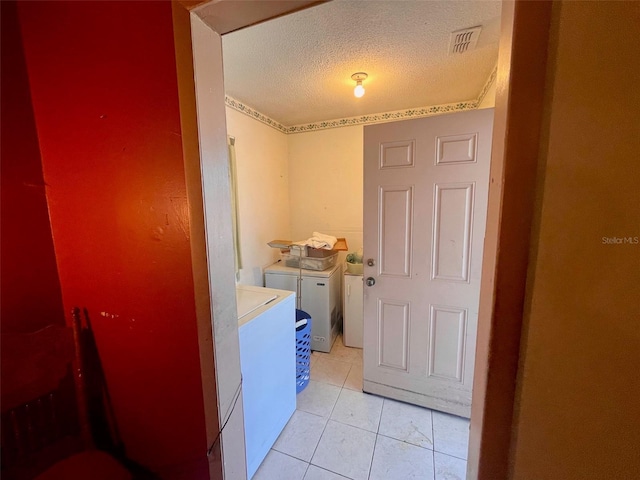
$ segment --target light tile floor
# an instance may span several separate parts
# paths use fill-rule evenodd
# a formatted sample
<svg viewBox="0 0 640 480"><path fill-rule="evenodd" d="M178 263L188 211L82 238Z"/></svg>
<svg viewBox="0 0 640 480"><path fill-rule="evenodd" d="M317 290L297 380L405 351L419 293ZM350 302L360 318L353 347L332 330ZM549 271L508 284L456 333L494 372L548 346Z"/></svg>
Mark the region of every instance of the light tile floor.
<svg viewBox="0 0 640 480"><path fill-rule="evenodd" d="M308 386L297 397L297 409L253 478L257 480L446 480L465 480L469 424L468 420L368 394L362 392L362 350L343 346L342 337L337 337L330 354L313 352L311 363L311 379Z"/></svg>

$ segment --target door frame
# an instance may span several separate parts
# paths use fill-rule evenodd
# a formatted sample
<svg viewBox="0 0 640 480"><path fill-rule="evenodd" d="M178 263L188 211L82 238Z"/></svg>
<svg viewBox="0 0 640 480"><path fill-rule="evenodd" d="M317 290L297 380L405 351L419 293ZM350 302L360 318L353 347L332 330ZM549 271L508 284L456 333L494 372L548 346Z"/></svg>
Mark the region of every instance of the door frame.
<svg viewBox="0 0 640 480"><path fill-rule="evenodd" d="M467 473L468 480L508 479L514 408L533 213L546 74L547 48L552 1L503 1L499 52L487 223L484 247ZM231 208L218 192L228 188L226 177L220 178L227 152L220 35L323 2L285 1L182 0L174 3L175 46L181 45L182 56L176 47L178 76L183 82L181 89L181 116L183 128L190 131L190 150L185 144L185 165L191 217L194 280L196 285L196 302L199 306L198 324L207 439L213 450L210 456L210 478L244 478L236 471L244 462L244 438L241 418L226 425L221 443L215 444L222 421L229 412L229 394L236 386L236 375L228 375L227 367L239 363L237 332L229 322L235 308L235 283L221 255L232 247L230 236L218 238L215 233L225 226ZM205 107L195 91L214 93L208 108L215 110L208 119L215 133L210 137L197 136ZM216 52L211 66L187 61L189 46L196 50L211 48ZM205 217L206 206L215 198L221 199L218 208L224 214ZM208 29L197 38L195 30Z"/></svg>

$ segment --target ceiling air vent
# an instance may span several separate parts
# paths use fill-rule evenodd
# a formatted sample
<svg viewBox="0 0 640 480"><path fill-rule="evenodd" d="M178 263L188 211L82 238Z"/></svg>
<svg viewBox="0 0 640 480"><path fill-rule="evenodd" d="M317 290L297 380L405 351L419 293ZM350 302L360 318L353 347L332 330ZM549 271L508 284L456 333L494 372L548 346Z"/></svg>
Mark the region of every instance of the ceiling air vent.
<svg viewBox="0 0 640 480"><path fill-rule="evenodd" d="M468 28L452 32L450 38L449 54L460 54L475 49L482 27L477 25L476 27Z"/></svg>

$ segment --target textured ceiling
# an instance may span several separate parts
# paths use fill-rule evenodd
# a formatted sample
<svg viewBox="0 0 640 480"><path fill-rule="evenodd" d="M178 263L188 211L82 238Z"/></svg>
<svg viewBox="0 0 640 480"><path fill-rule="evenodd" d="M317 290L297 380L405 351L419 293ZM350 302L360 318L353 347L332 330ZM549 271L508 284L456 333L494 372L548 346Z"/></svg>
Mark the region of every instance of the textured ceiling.
<svg viewBox="0 0 640 480"><path fill-rule="evenodd" d="M472 100L477 98L496 64L498 48L500 1L397 1L335 0L223 36L224 77L226 94L287 126L355 116ZM448 55L450 32L478 25L483 26L476 49L462 54ZM364 82L366 93L361 99L354 98L352 73L366 71L370 77Z"/></svg>

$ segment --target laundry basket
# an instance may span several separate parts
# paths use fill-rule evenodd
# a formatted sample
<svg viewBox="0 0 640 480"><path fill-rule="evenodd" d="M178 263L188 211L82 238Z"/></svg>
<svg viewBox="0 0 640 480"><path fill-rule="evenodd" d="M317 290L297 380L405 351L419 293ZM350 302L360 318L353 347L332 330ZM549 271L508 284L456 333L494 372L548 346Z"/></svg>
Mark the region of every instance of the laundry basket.
<svg viewBox="0 0 640 480"><path fill-rule="evenodd" d="M311 326L312 320L309 314L302 310L296 308L296 393L300 393L308 384L310 376L311 350Z"/></svg>

